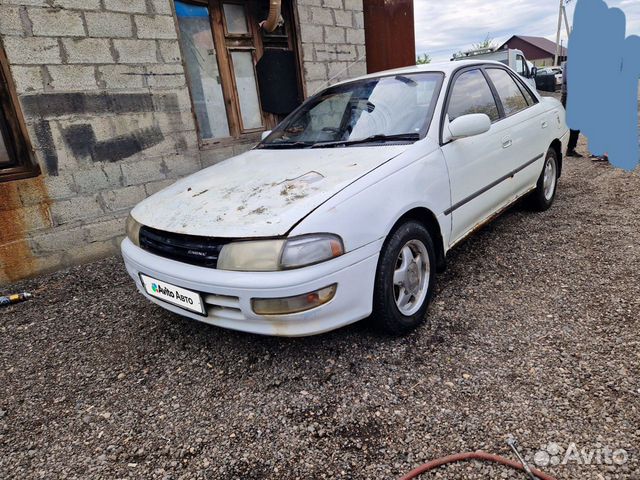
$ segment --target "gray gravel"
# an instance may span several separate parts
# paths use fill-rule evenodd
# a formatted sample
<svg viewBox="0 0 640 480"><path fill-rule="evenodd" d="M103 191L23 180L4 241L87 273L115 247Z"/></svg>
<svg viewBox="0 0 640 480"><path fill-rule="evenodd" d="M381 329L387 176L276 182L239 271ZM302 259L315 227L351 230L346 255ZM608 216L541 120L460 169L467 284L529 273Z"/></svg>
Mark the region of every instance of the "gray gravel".
<svg viewBox="0 0 640 480"><path fill-rule="evenodd" d="M640 478L640 352L638 334L640 311L640 202L640 176L585 159L567 159L556 205L541 215L515 207L451 253L448 272L441 276L429 314L430 323L405 338L388 338L371 333L365 322L317 337L298 339L269 338L227 331L175 316L147 302L136 291L117 257L18 284L7 290L30 290L37 298L0 312L0 478L203 478L248 479L395 478L426 460L453 453L479 449L511 457L504 440L513 433L529 457L550 442L566 447L626 449L628 460L624 465L581 465L574 461L542 469L561 479ZM421 478L526 478L503 468L472 462L443 468Z"/></svg>

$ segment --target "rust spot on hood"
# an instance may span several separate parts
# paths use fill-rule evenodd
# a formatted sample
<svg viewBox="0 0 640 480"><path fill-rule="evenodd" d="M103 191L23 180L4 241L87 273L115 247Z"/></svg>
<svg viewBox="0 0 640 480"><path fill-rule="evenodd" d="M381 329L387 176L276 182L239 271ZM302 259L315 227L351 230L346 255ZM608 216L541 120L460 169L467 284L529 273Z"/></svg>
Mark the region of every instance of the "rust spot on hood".
<svg viewBox="0 0 640 480"><path fill-rule="evenodd" d="M16 281L30 276L37 272L38 262L34 256L27 239L28 225L37 224L51 225L49 206L51 202L42 176L30 179L0 183L0 197L2 201L0 205L0 284ZM29 203L33 203L33 207L24 207L21 197Z"/></svg>

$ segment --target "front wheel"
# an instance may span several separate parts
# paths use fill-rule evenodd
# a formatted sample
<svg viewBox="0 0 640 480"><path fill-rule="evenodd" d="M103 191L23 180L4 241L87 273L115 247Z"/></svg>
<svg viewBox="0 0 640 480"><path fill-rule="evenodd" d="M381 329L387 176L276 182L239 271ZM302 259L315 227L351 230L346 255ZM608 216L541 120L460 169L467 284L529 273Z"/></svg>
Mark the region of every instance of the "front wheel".
<svg viewBox="0 0 640 480"><path fill-rule="evenodd" d="M407 221L394 231L385 242L380 255L375 282L372 319L377 328L386 333L397 335L407 333L423 323L434 285L435 277L435 250L429 231L418 221Z"/></svg>
<svg viewBox="0 0 640 480"><path fill-rule="evenodd" d="M547 152L543 169L537 183L536 188L532 193L530 199L530 204L533 209L537 211L545 211L551 206L555 198L558 178L558 160L556 151L551 147Z"/></svg>

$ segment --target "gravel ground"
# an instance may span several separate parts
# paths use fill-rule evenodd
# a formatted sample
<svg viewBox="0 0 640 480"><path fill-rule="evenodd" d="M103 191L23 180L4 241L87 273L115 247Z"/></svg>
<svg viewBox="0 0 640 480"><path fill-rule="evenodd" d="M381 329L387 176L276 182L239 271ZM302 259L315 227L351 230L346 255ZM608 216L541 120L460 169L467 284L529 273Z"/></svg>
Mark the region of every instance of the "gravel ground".
<svg viewBox="0 0 640 480"><path fill-rule="evenodd" d="M223 330L173 315L137 295L118 256L15 285L11 289L33 291L36 299L0 311L0 478L199 478L252 479L395 478L424 461L453 453L478 449L512 457L504 440L513 433L529 458L551 442L560 446L559 459L573 443L586 454L606 448L626 450L627 460L623 465L592 464L574 460L542 469L560 479L640 479L640 352L638 336L640 313L640 202L640 176L585 159L567 159L555 207L540 215L515 207L451 253L448 271L440 277L429 315L430 323L404 338L388 338L371 333L365 322L317 337L298 339L269 338ZM441 468L421 478L526 478L510 470L474 462Z"/></svg>

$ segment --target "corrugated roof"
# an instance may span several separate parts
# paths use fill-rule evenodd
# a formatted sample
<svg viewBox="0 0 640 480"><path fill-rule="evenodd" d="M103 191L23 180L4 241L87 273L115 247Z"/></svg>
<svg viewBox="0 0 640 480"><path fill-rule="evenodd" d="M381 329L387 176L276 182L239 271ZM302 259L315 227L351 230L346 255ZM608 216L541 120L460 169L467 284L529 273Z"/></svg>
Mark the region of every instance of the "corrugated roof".
<svg viewBox="0 0 640 480"><path fill-rule="evenodd" d="M542 37L528 36L518 35L514 35L508 40L499 48L501 48L514 38L518 38L533 45L534 46L547 52L551 54L551 55L555 55L556 51L556 43L546 38ZM561 56L567 56L567 50L564 46L561 49Z"/></svg>

